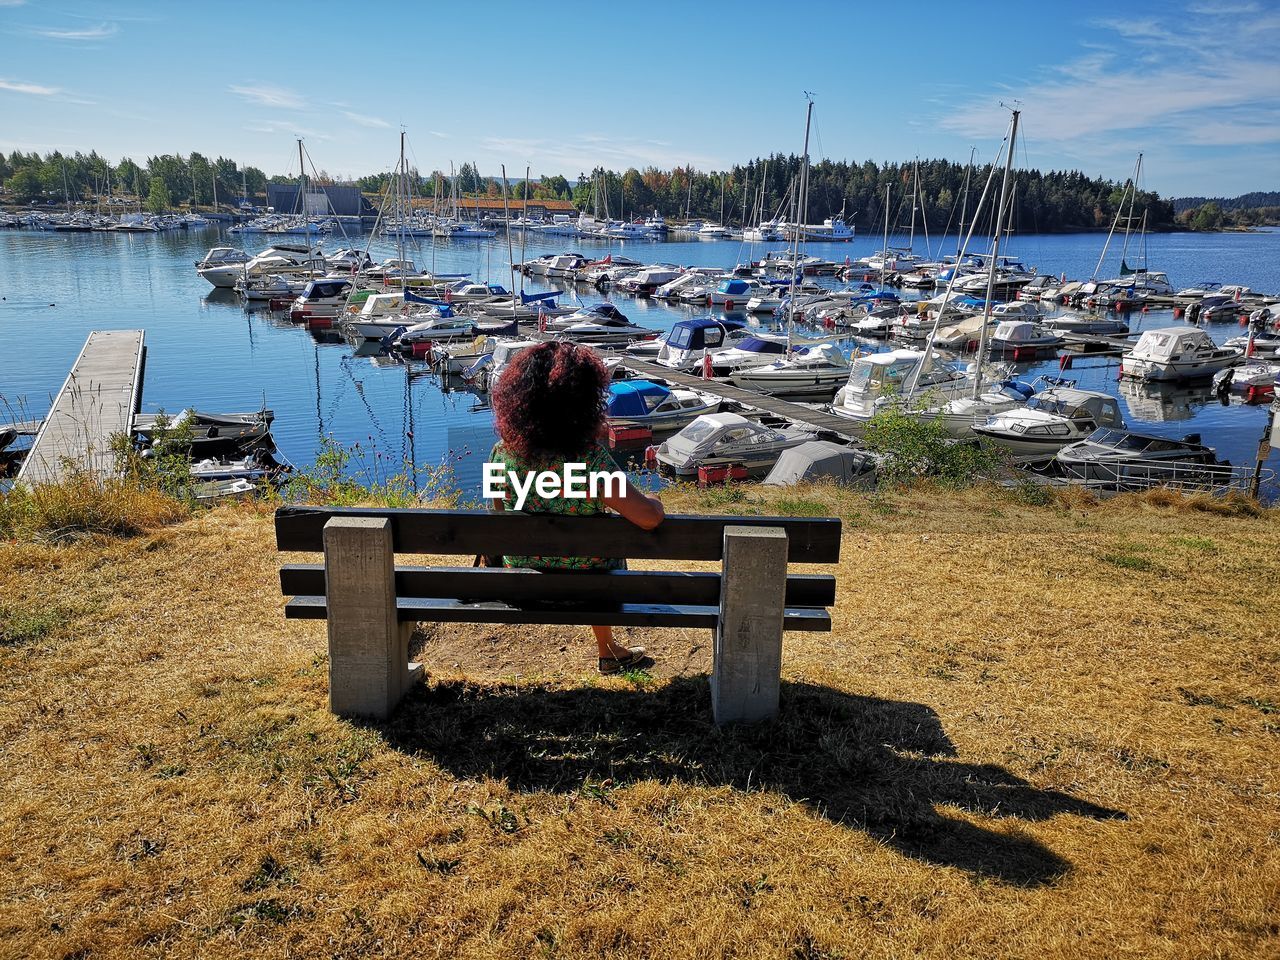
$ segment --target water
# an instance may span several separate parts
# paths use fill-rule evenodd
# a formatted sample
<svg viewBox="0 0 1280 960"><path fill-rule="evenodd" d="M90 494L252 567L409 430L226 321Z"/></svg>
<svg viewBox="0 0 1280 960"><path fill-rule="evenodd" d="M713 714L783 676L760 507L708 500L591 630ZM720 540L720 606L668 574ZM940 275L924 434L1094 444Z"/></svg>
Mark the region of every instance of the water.
<svg viewBox="0 0 1280 960"><path fill-rule="evenodd" d="M210 246L228 244L254 252L267 244L264 236L227 237L220 227L148 235L0 230L0 420L43 416L90 330L143 327L148 349L143 407L174 412L188 405L211 411L248 411L266 404L276 412L275 437L282 452L295 463L311 463L327 436L347 446L360 442L363 465L386 475L406 457L430 466L452 457L461 481L470 488L493 441L492 417L481 398L464 391L443 392L435 377L344 343L320 343L300 327L261 312L247 312L231 291L213 291L192 267ZM1083 388L1117 392L1130 427L1175 438L1195 431L1233 463L1251 463L1267 418L1266 406L1221 405L1206 386L1189 388L1117 383L1118 359L1079 359L1069 375ZM1168 234L1148 239L1149 266L1166 271L1176 288L1207 280L1242 283L1260 291L1280 291L1280 230L1246 234ZM641 260L727 267L761 255L765 248L736 242L604 243L529 237L523 257L575 248L600 258L611 251ZM420 266L511 285L505 237L492 240L414 241L406 252ZM1007 251L1044 271L1078 278L1091 276L1105 236L1080 234L1016 236ZM617 296L618 307L640 324L660 329L706 310ZM880 248L879 238L860 238L852 243L807 245L809 253L832 259L857 258ZM1131 318L1142 329L1174 325L1171 310ZM1209 333L1220 342L1242 332L1234 323L1210 325ZM1059 372L1053 360L1020 368L1025 376ZM395 255L394 245L378 242L370 248L375 259ZM1113 276L1120 256L1114 243L1102 276ZM602 296L584 288L579 295L588 305ZM525 281L528 291L551 289L534 281ZM330 250L347 243L337 236L325 244ZM519 236L514 239L516 259L522 258Z"/></svg>

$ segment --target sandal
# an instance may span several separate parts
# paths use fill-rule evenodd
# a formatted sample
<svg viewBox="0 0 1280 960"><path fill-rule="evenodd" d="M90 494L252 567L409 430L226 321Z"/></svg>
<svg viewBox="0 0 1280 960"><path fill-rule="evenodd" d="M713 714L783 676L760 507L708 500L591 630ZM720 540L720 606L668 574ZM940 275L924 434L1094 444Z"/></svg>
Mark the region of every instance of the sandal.
<svg viewBox="0 0 1280 960"><path fill-rule="evenodd" d="M628 647L626 655L618 657L600 657L598 661L599 672L606 675L618 673L645 665L652 662L646 654L646 649L642 646Z"/></svg>

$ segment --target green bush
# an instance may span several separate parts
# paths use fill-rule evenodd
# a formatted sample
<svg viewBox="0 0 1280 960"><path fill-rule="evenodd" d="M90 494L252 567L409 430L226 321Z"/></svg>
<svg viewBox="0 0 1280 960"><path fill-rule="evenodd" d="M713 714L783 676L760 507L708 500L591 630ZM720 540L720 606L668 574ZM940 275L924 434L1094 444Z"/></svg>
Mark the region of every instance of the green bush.
<svg viewBox="0 0 1280 960"><path fill-rule="evenodd" d="M897 405L877 413L867 424L864 435L864 444L883 459L877 472L880 483L902 484L923 478L932 478L950 486L965 486L979 480L991 478L1002 461L996 448L975 440L958 441L951 437L939 421L910 415Z"/></svg>

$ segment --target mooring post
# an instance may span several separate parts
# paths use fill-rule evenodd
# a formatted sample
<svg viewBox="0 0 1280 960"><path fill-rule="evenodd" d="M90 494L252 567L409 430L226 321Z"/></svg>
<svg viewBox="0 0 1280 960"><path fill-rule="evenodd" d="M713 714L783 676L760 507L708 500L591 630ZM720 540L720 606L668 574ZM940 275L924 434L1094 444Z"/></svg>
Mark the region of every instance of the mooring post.
<svg viewBox="0 0 1280 960"><path fill-rule="evenodd" d="M727 526L724 530L720 611L714 646L711 683L713 714L716 723L751 722L774 717L778 711L788 551L788 538L785 529L738 526Z"/></svg>
<svg viewBox="0 0 1280 960"><path fill-rule="evenodd" d="M399 622L396 607L393 538L390 519L368 517L333 517L327 521L323 534L325 562L329 659L329 698L333 714L386 719L412 683L422 675L421 666L408 664L408 641L413 627Z"/></svg>

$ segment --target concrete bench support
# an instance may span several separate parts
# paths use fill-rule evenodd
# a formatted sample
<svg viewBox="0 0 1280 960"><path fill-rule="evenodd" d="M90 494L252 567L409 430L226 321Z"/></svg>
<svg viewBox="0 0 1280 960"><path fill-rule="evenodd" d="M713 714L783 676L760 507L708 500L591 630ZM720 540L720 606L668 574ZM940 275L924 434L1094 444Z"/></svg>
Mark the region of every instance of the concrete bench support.
<svg viewBox="0 0 1280 960"><path fill-rule="evenodd" d="M779 528L725 526L719 623L715 639L711 683L713 714L716 723L749 722L772 718L778 712L788 550L787 532Z"/></svg>
<svg viewBox="0 0 1280 960"><path fill-rule="evenodd" d="M408 664L408 642L413 625L400 623L397 617L392 529L387 518L333 517L326 522L323 534L327 603L330 709L337 715L351 717L387 718L413 683L423 676L421 664Z"/></svg>

